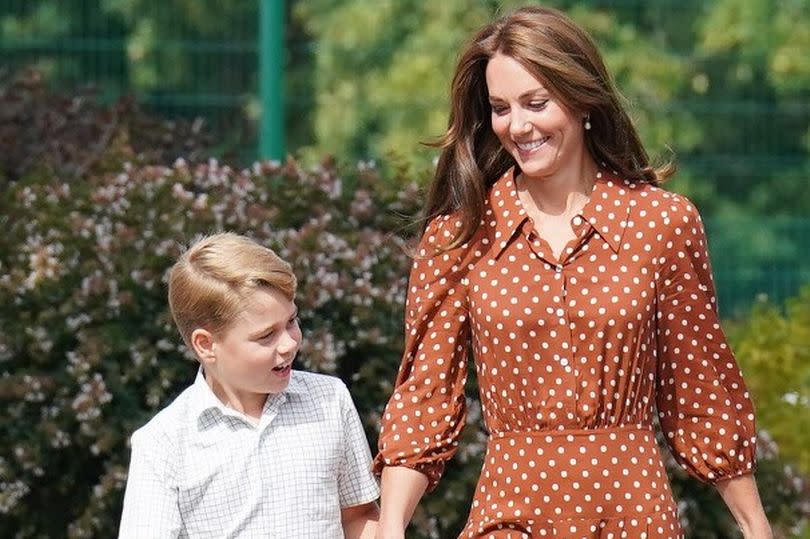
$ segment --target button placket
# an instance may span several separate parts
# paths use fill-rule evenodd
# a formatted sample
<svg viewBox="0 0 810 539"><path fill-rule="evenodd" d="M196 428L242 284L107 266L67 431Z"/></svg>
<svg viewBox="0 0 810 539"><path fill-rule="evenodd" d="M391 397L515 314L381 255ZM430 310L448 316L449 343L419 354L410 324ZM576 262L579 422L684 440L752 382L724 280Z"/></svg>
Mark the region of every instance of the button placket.
<svg viewBox="0 0 810 539"><path fill-rule="evenodd" d="M553 313L558 317L558 322L561 329L560 333L565 339L560 346L562 350L560 356L559 363L567 374L572 374L573 358L571 355L571 349L572 337L569 326L569 315L567 307L567 280L565 276L564 268L563 264L557 264L555 268L554 278L559 284L558 306Z"/></svg>
<svg viewBox="0 0 810 539"><path fill-rule="evenodd" d="M559 362L565 371L572 379L571 387L573 395L572 395L576 417L582 417L580 413L580 396L581 392L580 381L580 371L575 362L577 351L575 340L575 328L570 315L571 310L568 306L568 295L569 280L566 274L566 267L570 267L570 264L558 264L555 269L555 280L560 281L560 290L561 306L556 309L556 313L559 317L560 326L565 326L560 334L565 336L565 340L561 344L562 351Z"/></svg>

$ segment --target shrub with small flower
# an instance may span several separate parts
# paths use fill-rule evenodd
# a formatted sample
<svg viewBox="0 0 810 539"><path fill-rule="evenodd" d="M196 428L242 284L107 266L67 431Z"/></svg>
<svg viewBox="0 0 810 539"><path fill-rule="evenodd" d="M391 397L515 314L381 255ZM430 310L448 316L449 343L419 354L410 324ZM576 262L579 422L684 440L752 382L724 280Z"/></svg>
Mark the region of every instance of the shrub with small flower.
<svg viewBox="0 0 810 539"><path fill-rule="evenodd" d="M236 170L213 161L192 167L181 160L170 167L124 165L119 173L105 174L80 183L34 177L16 182L2 196L4 234L0 240L0 313L1 398L8 406L2 425L4 451L0 467L0 510L21 536L60 535L68 525L71 537L112 535L126 473L128 435L193 379L195 370L171 322L165 299L165 274L183 245L196 235L225 229L250 235L291 262L300 281L299 304L306 337L300 354L304 368L340 375L353 386L363 388L362 404L383 404L393 376L390 368L401 347L401 313L409 262L397 231L415 211L416 188L412 185L386 195L376 185L382 181L374 168L359 169L350 179L341 177L328 165L304 172L294 162L258 164L251 170ZM37 519L43 509L60 518Z"/></svg>
<svg viewBox="0 0 810 539"><path fill-rule="evenodd" d="M419 190L404 171L384 173L368 162L340 172L330 161L306 170L294 162L263 162L243 171L211 161L153 165L120 136L104 147L98 166L81 178L61 173L59 167L18 166L0 197L0 400L6 411L0 419L0 537L115 537L129 460L128 437L193 380L196 368L171 322L166 303L165 277L181 247L196 235L221 230L244 233L273 248L292 264L299 279L298 303L305 337L298 367L338 375L349 385L373 445L380 414L390 391L401 355L403 306L410 263L404 238L418 233L411 225L419 207ZM426 498L415 515L413 538L453 538L464 523L485 447L474 379L468 388L471 408L461 447L438 490ZM788 530L809 513L801 501L808 491L800 476L787 473L772 443L763 443L760 471L764 499L779 506L778 530ZM675 471L674 480L693 537L729 537L730 521L717 496Z"/></svg>

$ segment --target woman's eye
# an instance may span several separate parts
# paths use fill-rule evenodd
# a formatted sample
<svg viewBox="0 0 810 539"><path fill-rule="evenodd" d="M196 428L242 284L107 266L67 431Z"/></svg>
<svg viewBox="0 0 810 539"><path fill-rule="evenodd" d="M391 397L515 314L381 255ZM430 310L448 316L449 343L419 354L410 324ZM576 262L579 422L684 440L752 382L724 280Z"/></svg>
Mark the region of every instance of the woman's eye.
<svg viewBox="0 0 810 539"><path fill-rule="evenodd" d="M508 108L499 106L494 106L494 104L491 108L493 113L500 116L501 115L505 114L508 110Z"/></svg>
<svg viewBox="0 0 810 539"><path fill-rule="evenodd" d="M549 100L543 100L541 101L533 101L529 103L529 107L536 110L540 110L544 108L547 104Z"/></svg>
<svg viewBox="0 0 810 539"><path fill-rule="evenodd" d="M296 316L288 321L288 326L290 326L291 327L299 324L299 317Z"/></svg>

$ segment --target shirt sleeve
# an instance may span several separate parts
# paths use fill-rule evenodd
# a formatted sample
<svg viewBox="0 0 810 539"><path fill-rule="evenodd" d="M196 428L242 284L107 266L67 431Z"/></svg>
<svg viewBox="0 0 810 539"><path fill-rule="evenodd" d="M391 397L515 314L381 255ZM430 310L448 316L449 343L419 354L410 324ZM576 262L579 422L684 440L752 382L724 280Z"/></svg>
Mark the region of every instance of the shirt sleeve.
<svg viewBox="0 0 810 539"><path fill-rule="evenodd" d="M693 205L683 197L676 196L668 212L663 215L669 221L663 263L658 272L657 337L658 367L657 409L662 430L676 460L690 474L702 481L713 483L754 471L756 434L753 406L741 374L720 325L704 227L699 214Z"/></svg>
<svg viewBox="0 0 810 539"><path fill-rule="evenodd" d="M177 489L172 486L170 478L172 474L171 464L168 457L172 452L167 445L147 436L142 432L136 432L132 438L132 453L124 499L123 510L119 532L119 539L138 539L179 538L182 527L182 521L179 509Z"/></svg>
<svg viewBox="0 0 810 539"><path fill-rule="evenodd" d="M379 488L376 479L370 470L372 461L370 450L361 421L347 388L341 383L339 387L339 400L341 404L341 411L344 436L344 447L340 471L338 475L338 487L339 501L341 508L349 507L371 502L379 498Z"/></svg>
<svg viewBox="0 0 810 539"><path fill-rule="evenodd" d="M456 220L444 215L430 222L420 243L411 271L405 311L405 349L393 392L383 414L378 453L374 463L374 471L380 474L385 466L405 466L425 474L429 479L428 490L435 488L447 462L455 453L466 416L465 389L469 331L468 311L464 280L466 245L443 253L436 250L437 245L446 244L451 237L451 226L457 226Z"/></svg>

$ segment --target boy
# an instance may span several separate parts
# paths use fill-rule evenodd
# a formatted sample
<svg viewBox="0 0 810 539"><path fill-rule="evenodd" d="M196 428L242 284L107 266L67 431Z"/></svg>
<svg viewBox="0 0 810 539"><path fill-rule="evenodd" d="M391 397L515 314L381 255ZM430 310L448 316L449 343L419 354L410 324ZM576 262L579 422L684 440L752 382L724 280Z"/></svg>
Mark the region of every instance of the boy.
<svg viewBox="0 0 810 539"><path fill-rule="evenodd" d="M373 538L376 530L378 486L370 471L371 456L357 412L344 384L337 378L291 370L302 339L294 300L296 281L289 265L268 249L243 236L227 233L206 237L192 245L173 266L169 278L169 303L173 318L185 342L201 363L195 382L132 437L132 454L119 538L210 538L273 537L281 539Z"/></svg>

